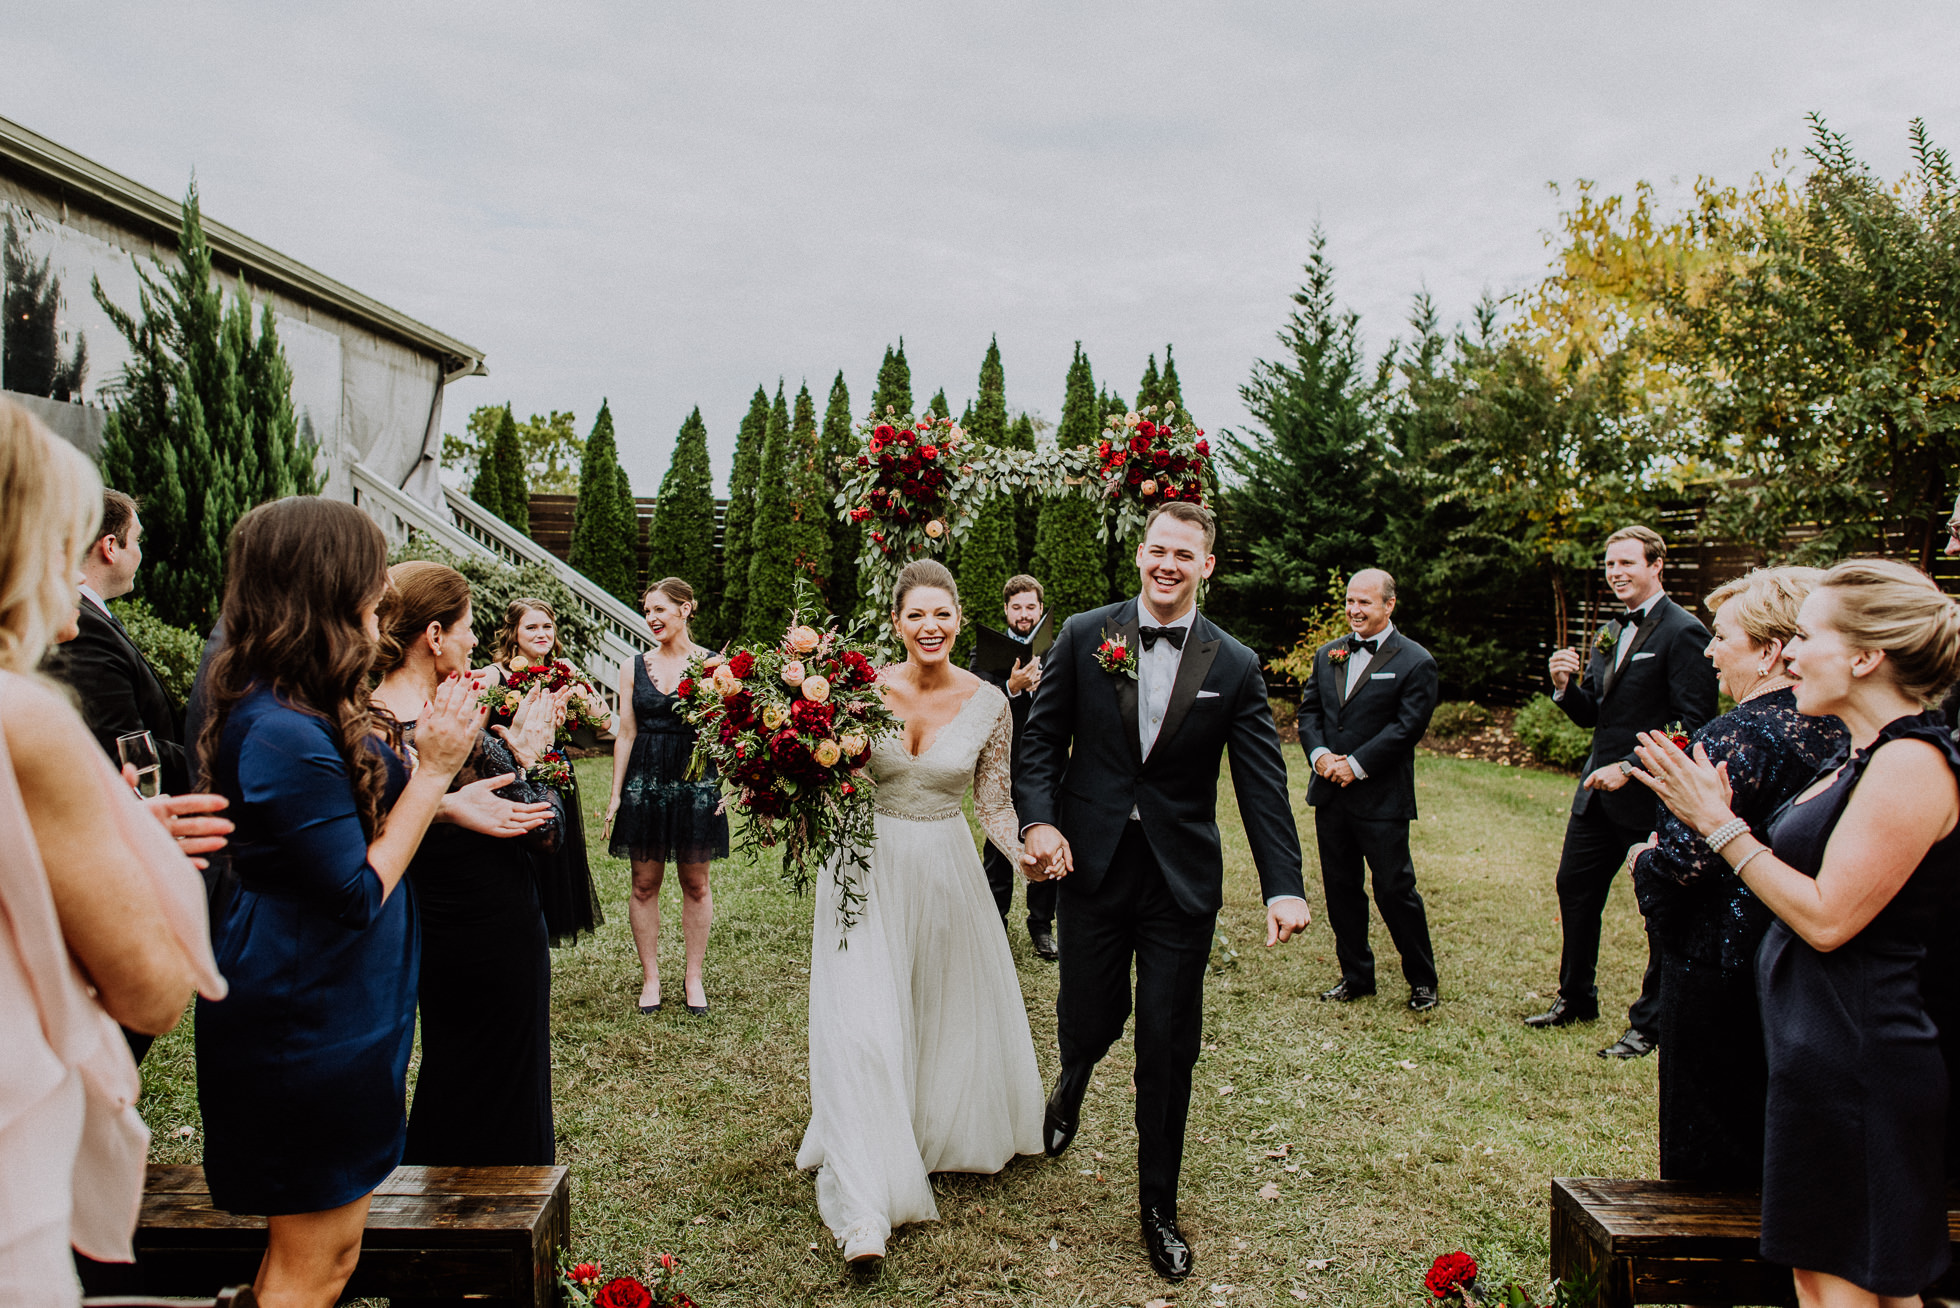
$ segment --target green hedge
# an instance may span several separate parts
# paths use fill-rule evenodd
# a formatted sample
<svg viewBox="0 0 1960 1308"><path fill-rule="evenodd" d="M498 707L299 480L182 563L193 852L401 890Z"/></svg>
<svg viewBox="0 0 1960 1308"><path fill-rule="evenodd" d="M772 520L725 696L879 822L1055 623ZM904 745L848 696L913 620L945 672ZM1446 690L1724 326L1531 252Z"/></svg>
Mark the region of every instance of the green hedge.
<svg viewBox="0 0 1960 1308"><path fill-rule="evenodd" d="M126 629L131 639L151 665L175 702L181 706L191 693L205 638L190 630L170 625L159 618L144 600L132 598L122 598L110 602L110 608Z"/></svg>
<svg viewBox="0 0 1960 1308"><path fill-rule="evenodd" d="M1538 693L1517 714L1513 728L1515 736L1540 761L1563 768L1576 768L1590 753L1592 732L1574 724L1550 697Z"/></svg>
<svg viewBox="0 0 1960 1308"><path fill-rule="evenodd" d="M565 650L574 661L580 661L597 646L599 632L572 591L549 568L536 563L515 567L480 556L462 557L429 542L413 540L390 553L390 564L411 560L428 560L454 568L469 581L472 595L473 628L480 643L479 663L487 663L494 655L493 642L509 601L520 596L539 598L552 605L557 614L557 634Z"/></svg>
<svg viewBox="0 0 1960 1308"><path fill-rule="evenodd" d="M1451 739L1466 736L1488 725L1491 719L1490 713L1480 705L1469 701L1446 701L1439 704L1433 713L1429 726L1429 733L1441 739Z"/></svg>

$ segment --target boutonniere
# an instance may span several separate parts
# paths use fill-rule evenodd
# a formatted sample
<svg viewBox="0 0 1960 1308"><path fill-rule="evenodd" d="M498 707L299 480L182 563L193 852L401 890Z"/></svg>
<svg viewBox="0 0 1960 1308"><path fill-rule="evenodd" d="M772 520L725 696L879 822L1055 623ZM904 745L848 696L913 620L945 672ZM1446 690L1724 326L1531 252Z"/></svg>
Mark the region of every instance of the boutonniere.
<svg viewBox="0 0 1960 1308"><path fill-rule="evenodd" d="M1352 648L1343 641L1328 651L1328 657L1331 662L1337 665L1344 664L1352 654Z"/></svg>
<svg viewBox="0 0 1960 1308"><path fill-rule="evenodd" d="M1095 652L1096 661L1105 672L1123 675L1134 681L1138 678L1138 657L1136 649L1129 646L1125 637L1120 635L1105 638Z"/></svg>
<svg viewBox="0 0 1960 1308"><path fill-rule="evenodd" d="M1618 641L1620 633L1618 629L1613 623L1609 622L1601 627L1593 642L1595 650L1602 652L1609 652L1614 648Z"/></svg>

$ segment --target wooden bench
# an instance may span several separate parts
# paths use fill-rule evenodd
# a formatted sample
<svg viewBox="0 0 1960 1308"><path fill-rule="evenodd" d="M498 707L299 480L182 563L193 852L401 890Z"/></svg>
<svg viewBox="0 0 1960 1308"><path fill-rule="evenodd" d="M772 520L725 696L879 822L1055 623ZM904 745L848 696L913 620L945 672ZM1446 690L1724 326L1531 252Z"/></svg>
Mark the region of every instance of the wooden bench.
<svg viewBox="0 0 1960 1308"><path fill-rule="evenodd" d="M401 1167L397 1168L374 1192L357 1269L346 1286L345 1298L452 1301L467 1298L478 1304L553 1308L559 1251L569 1242L569 1179L564 1167ZM151 1165L135 1240L135 1267L99 1265L85 1271L85 1286L91 1295L211 1295L214 1287L253 1282L267 1242L265 1219L225 1213L212 1205L201 1167Z"/></svg>
<svg viewBox="0 0 1960 1308"><path fill-rule="evenodd" d="M1795 1305L1790 1270L1764 1261L1759 1256L1760 1198L1753 1192L1714 1191L1677 1181L1555 1178L1551 1182L1551 1273L1560 1280L1598 1276L1598 1308L1630 1308L1635 1304ZM1949 1203L1949 1234L1956 1244L1955 1267L1932 1291L1948 1298L1960 1293L1960 1196Z"/></svg>

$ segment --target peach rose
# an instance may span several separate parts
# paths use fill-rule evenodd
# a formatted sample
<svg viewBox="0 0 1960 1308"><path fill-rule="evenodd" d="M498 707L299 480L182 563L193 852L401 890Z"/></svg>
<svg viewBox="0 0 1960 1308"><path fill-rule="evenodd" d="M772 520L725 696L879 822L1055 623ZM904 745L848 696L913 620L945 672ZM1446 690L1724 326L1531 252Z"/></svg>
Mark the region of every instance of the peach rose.
<svg viewBox="0 0 1960 1308"><path fill-rule="evenodd" d="M864 752L868 745L868 739L861 733L848 733L838 737L838 742L844 753L854 757Z"/></svg>
<svg viewBox="0 0 1960 1308"><path fill-rule="evenodd" d="M946 530L946 526L943 520L935 519L928 522L925 527L926 534L930 537L936 539L944 535Z"/></svg>
<svg viewBox="0 0 1960 1308"><path fill-rule="evenodd" d="M805 681L806 673L804 666L800 660L790 660L783 665L780 675L782 680L787 686L796 687L800 685Z"/></svg>
<svg viewBox="0 0 1960 1308"><path fill-rule="evenodd" d="M1152 496L1158 493L1159 487L1157 482L1153 479L1146 479L1140 484L1139 489L1140 493L1145 497Z"/></svg>
<svg viewBox="0 0 1960 1308"><path fill-rule="evenodd" d="M743 682L724 664L715 669L712 680L718 693L725 699L731 698L743 690Z"/></svg>
<svg viewBox="0 0 1960 1308"><path fill-rule="evenodd" d="M805 678L801 685L802 695L810 701L820 703L827 699L831 688L828 679L820 675L813 675Z"/></svg>
<svg viewBox="0 0 1960 1308"><path fill-rule="evenodd" d="M789 720L789 714L786 708L779 704L772 702L764 706L761 715L765 727L772 732L780 729Z"/></svg>
<svg viewBox="0 0 1960 1308"><path fill-rule="evenodd" d="M842 755L838 742L830 739L825 739L817 743L812 752L815 759L820 765L827 768L835 766Z"/></svg>
<svg viewBox="0 0 1960 1308"><path fill-rule="evenodd" d="M703 672L710 675L727 661L721 653L713 653L704 658Z"/></svg>
<svg viewBox="0 0 1960 1308"><path fill-rule="evenodd" d="M791 649L798 653L807 654L817 649L821 641L819 633L807 625L799 625L790 629L787 635L787 641Z"/></svg>

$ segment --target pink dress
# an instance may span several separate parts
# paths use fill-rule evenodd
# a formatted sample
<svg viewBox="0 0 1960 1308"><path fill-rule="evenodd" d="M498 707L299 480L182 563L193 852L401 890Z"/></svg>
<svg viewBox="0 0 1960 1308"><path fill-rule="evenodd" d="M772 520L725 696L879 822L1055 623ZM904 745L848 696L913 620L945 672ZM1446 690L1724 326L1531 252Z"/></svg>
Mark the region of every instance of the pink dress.
<svg viewBox="0 0 1960 1308"><path fill-rule="evenodd" d="M9 1305L74 1305L79 1298L69 1247L99 1260L128 1261L142 1196L149 1132L133 1107L140 1088L136 1067L117 1025L97 1002L63 940L45 870L22 800L4 731L0 729L0 1051L0 1247L0 1302ZM202 882L195 868L124 785L107 759L91 748L92 770L73 784L100 786L125 840L157 889L170 930L199 967L198 992L217 999L226 989L211 954ZM0 670L0 721L25 678Z"/></svg>

